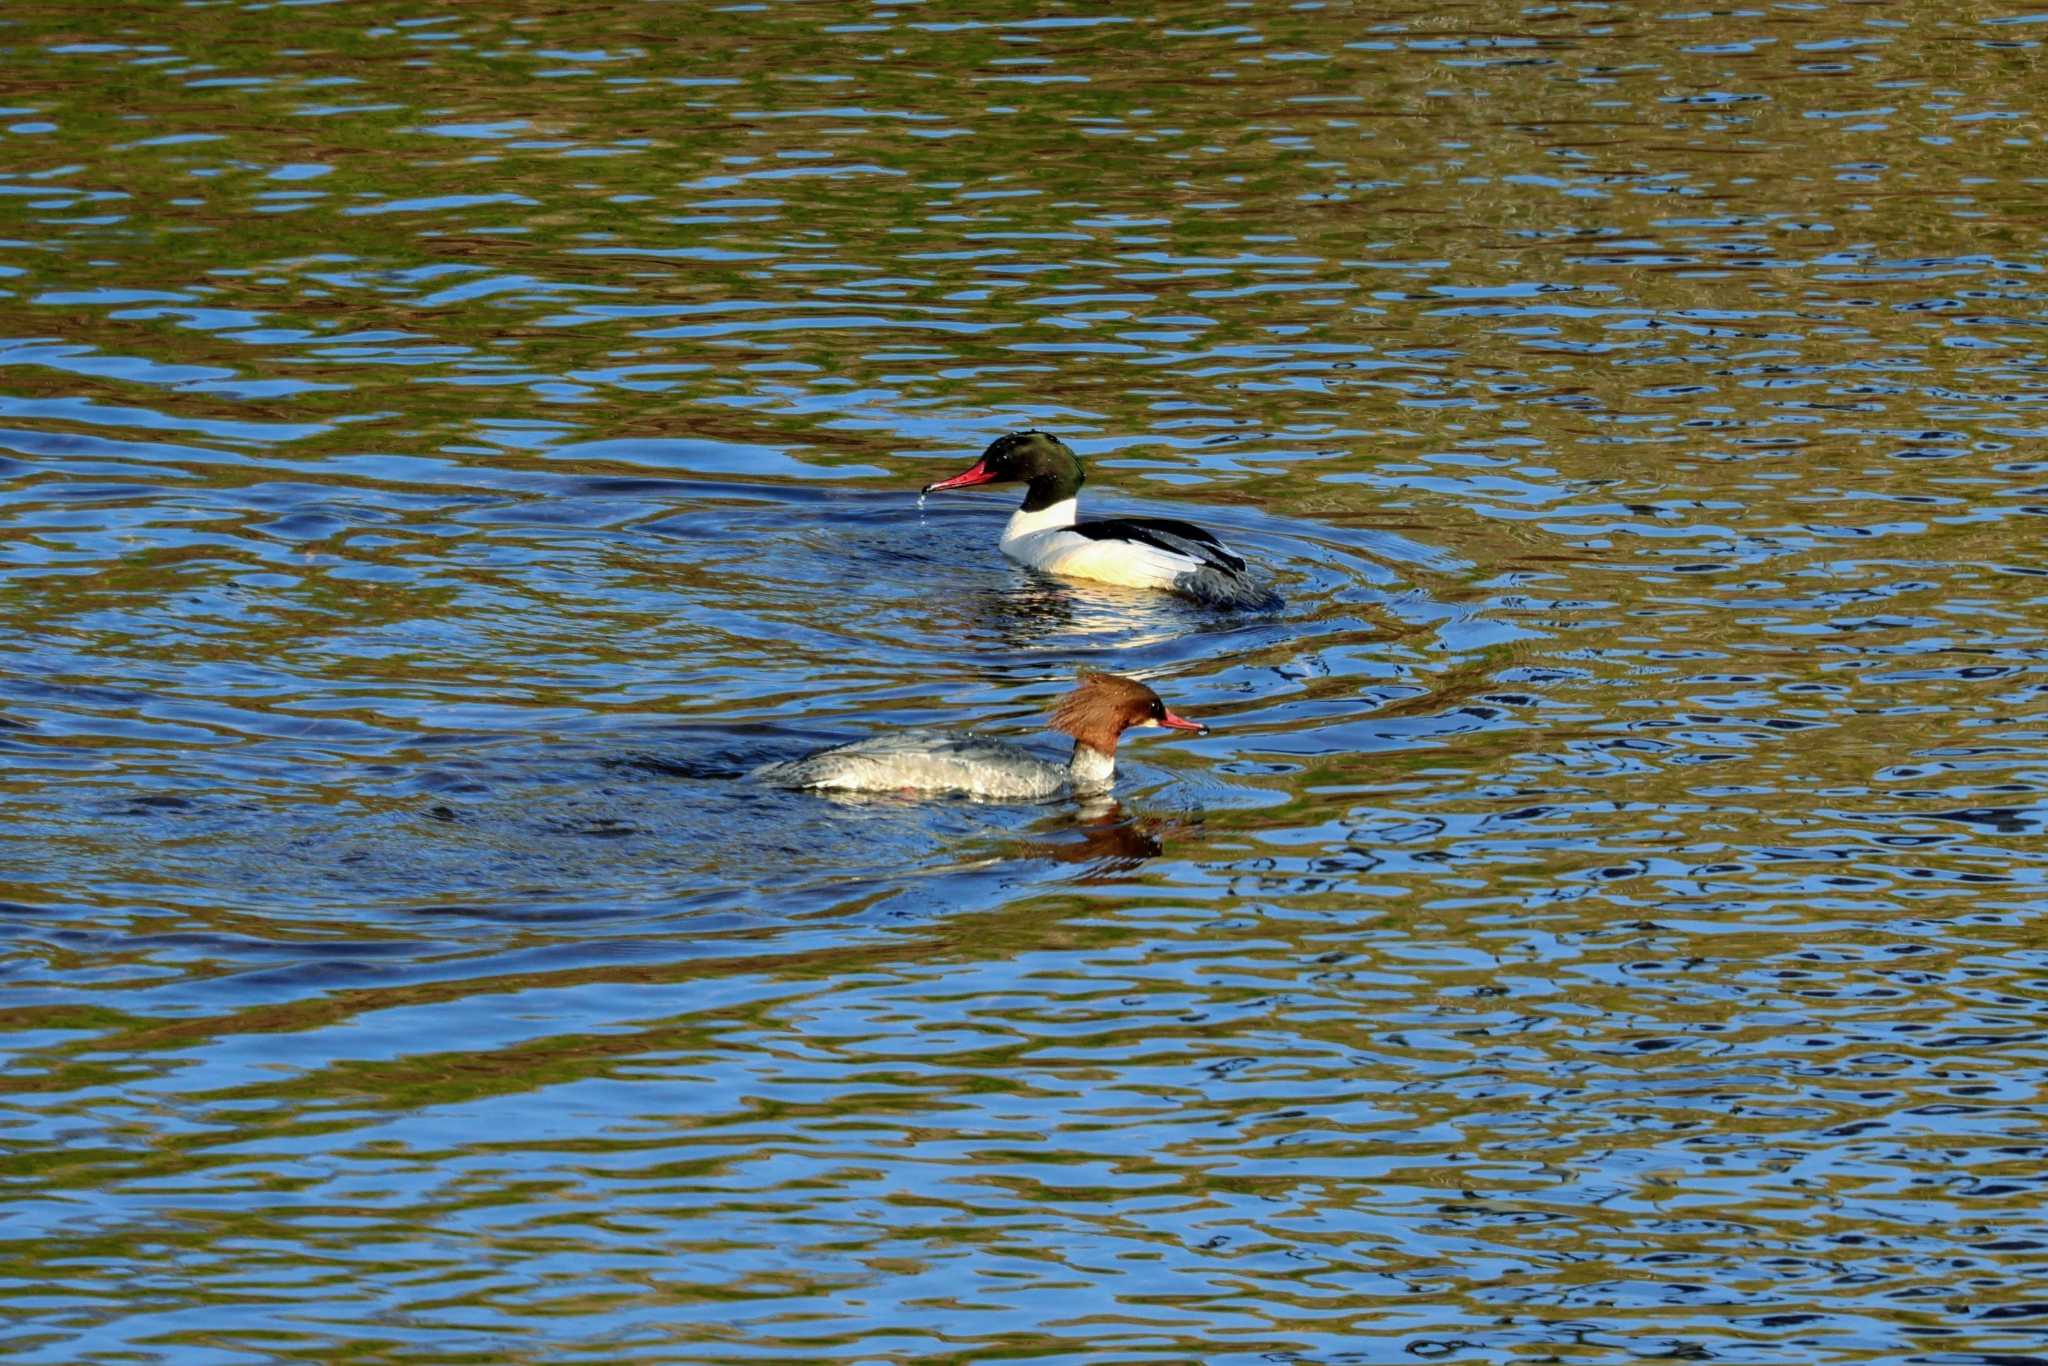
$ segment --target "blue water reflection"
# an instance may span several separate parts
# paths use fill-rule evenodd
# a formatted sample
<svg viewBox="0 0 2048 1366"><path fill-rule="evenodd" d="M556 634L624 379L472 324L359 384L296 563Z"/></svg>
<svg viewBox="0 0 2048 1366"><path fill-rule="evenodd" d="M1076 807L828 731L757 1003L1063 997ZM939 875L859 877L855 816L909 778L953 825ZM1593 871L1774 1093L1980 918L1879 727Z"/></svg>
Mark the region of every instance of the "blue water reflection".
<svg viewBox="0 0 2048 1366"><path fill-rule="evenodd" d="M2041 1356L2039 1280L2044 742L2039 194L2028 15L1499 7L1396 15L1335 7L1012 15L917 8L245 6L80 14L33 0L12 18L0 232L0 944L9 1361L712 1360L2022 1362ZM1112 802L1037 806L829 800L748 783L756 764L892 727L951 725L1042 745L1045 708L1088 666L1146 676L1214 733L1128 747ZM1089 458L1092 511L1197 520L1255 561L1288 603L1270 618L1027 574L995 552L1008 497L915 498L1005 430L1048 427Z"/></svg>

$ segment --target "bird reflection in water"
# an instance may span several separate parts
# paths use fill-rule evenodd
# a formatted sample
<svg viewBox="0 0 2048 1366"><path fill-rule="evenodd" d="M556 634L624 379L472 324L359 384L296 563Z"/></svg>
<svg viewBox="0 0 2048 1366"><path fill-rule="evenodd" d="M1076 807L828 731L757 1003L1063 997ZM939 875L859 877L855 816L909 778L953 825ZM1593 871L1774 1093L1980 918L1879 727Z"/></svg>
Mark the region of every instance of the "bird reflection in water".
<svg viewBox="0 0 2048 1366"><path fill-rule="evenodd" d="M1169 641L1214 624L1216 617L1194 605L1146 590L1060 580L1022 570L1019 581L1005 587L978 590L969 597L974 622L1010 648L1041 648L1056 637L1100 638L1122 649L1148 646Z"/></svg>
<svg viewBox="0 0 2048 1366"><path fill-rule="evenodd" d="M1046 837L1018 839L1005 846L1004 856L1086 865L1077 881L1086 882L1133 870L1165 852L1167 838L1188 829L1187 821L1149 816L1129 811L1112 798L1097 798L1077 804L1076 819L1047 821L1041 828L1048 832Z"/></svg>

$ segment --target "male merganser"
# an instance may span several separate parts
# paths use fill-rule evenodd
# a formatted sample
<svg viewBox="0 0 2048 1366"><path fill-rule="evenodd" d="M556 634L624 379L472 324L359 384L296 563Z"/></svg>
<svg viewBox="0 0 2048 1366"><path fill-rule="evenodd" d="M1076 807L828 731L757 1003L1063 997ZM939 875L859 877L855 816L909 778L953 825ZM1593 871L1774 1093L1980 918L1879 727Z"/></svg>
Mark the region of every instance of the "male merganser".
<svg viewBox="0 0 2048 1366"><path fill-rule="evenodd" d="M1055 709L1051 726L1075 738L1073 757L1065 767L1045 761L1018 746L985 738L922 729L872 738L756 769L753 778L780 786L853 792L899 792L952 793L993 800L1039 800L1067 790L1076 795L1100 793L1112 787L1118 737L1128 728L1165 728L1208 734L1206 725L1176 715L1143 683L1116 675L1090 673Z"/></svg>
<svg viewBox="0 0 2048 1366"><path fill-rule="evenodd" d="M973 466L958 475L926 486L923 494L998 482L1026 481L1026 497L1001 534L1000 547L1005 556L1043 571L1130 586L1167 589L1212 606L1268 611L1282 605L1278 595L1252 578L1244 561L1208 531L1180 520L1129 518L1077 521L1077 496L1086 476L1079 459L1065 444L1049 434L1032 430L1005 435L992 442Z"/></svg>

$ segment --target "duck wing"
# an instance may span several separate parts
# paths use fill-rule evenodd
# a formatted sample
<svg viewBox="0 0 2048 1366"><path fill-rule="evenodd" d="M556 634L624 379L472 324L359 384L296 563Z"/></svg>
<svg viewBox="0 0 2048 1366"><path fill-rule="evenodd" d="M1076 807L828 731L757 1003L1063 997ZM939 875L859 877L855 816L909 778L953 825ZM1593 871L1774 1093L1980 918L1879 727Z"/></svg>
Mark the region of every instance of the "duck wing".
<svg viewBox="0 0 2048 1366"><path fill-rule="evenodd" d="M1092 540L1123 540L1145 545L1193 560L1197 566L1229 574L1245 574L1247 565L1211 533L1191 523L1174 519L1140 518L1117 518L1081 521L1065 529Z"/></svg>

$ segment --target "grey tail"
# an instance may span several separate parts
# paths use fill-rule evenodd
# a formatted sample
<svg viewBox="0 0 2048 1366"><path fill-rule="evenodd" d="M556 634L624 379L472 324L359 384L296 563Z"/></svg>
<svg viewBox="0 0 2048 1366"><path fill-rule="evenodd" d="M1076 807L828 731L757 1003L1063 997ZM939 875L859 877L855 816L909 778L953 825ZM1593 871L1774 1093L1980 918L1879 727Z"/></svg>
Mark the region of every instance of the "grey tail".
<svg viewBox="0 0 2048 1366"><path fill-rule="evenodd" d="M1213 568L1206 568L1176 577L1173 590L1205 606L1229 610L1265 613L1279 611L1284 604L1278 593L1256 582L1247 575L1227 572Z"/></svg>

